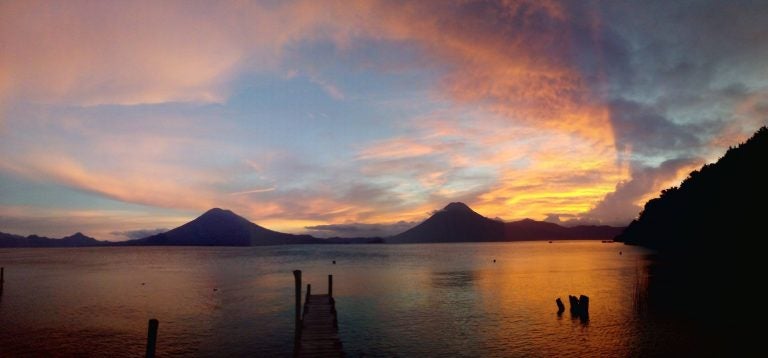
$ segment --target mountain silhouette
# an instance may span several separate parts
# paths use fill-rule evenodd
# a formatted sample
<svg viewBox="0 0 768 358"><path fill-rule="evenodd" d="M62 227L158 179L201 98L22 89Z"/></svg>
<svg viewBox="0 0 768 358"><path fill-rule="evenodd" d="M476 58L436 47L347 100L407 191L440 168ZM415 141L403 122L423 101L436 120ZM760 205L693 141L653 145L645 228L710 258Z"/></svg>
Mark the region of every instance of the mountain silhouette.
<svg viewBox="0 0 768 358"><path fill-rule="evenodd" d="M386 243L426 243L449 242L484 242L575 239L609 239L620 233L623 228L618 228L607 226L588 226L564 227L557 224L527 219L507 223L482 216L463 203L455 202L436 212L429 218L420 224L400 234L387 238Z"/></svg>
<svg viewBox="0 0 768 358"><path fill-rule="evenodd" d="M504 223L487 218L475 212L464 203L452 202L420 224L402 233L386 239L386 243L420 243L443 242L504 241Z"/></svg>
<svg viewBox="0 0 768 358"><path fill-rule="evenodd" d="M63 238L58 239L38 236L36 235L23 236L5 233L0 232L0 247L75 247L98 246L103 246L109 244L109 242L96 240L79 232Z"/></svg>
<svg viewBox="0 0 768 358"><path fill-rule="evenodd" d="M569 237L569 229L565 227L549 222L543 222L530 219L524 219L519 221L509 222L505 224L505 237L509 240L530 240L553 239L557 239Z"/></svg>
<svg viewBox="0 0 768 358"><path fill-rule="evenodd" d="M733 245L728 245L764 232L765 211L761 209L768 201L768 171L764 168L768 162L768 128L762 127L749 140L735 148L731 148L716 163L704 165L700 170L693 171L679 186L663 190L660 196L647 202L639 216L615 240L654 248L666 252L699 250L716 251L729 250Z"/></svg>
<svg viewBox="0 0 768 358"><path fill-rule="evenodd" d="M554 223L534 220L530 219L522 219L524 220L509 222L505 223L505 241L542 240L560 240L569 239L573 240L582 239L609 239L614 237L618 234L623 231L624 227L615 227L603 225L581 225L570 227L565 227Z"/></svg>
<svg viewBox="0 0 768 358"><path fill-rule="evenodd" d="M127 241L125 245L189 245L212 246L251 246L314 243L318 243L318 240L308 235L293 235L270 230L253 223L231 211L214 207L195 219L183 225L166 232L135 240Z"/></svg>

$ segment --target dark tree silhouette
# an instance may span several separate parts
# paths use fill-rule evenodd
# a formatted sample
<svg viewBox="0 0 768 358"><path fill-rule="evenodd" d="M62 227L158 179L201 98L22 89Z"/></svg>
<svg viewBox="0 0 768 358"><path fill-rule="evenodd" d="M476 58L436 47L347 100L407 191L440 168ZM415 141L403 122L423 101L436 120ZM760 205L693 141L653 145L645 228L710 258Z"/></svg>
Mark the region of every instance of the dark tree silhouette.
<svg viewBox="0 0 768 358"><path fill-rule="evenodd" d="M755 299L755 291L765 279L764 256L759 244L765 237L766 204L768 197L768 128L762 127L749 140L735 148L731 148L716 163L705 165L699 170L693 172L679 186L663 190L660 196L647 202L643 211L615 240L656 249L649 269L645 300L650 314L683 319L690 322L701 333L699 350L707 355L746 355L762 348L757 331L750 328L765 321L765 313L750 302Z"/></svg>
<svg viewBox="0 0 768 358"><path fill-rule="evenodd" d="M650 247L665 252L723 252L743 249L740 245L765 236L766 204L768 197L768 128L762 127L749 140L735 148L731 148L716 163L704 165L701 169L691 172L688 178L681 183L680 187L673 187L662 191L660 196L647 202L638 219L632 222L615 240Z"/></svg>

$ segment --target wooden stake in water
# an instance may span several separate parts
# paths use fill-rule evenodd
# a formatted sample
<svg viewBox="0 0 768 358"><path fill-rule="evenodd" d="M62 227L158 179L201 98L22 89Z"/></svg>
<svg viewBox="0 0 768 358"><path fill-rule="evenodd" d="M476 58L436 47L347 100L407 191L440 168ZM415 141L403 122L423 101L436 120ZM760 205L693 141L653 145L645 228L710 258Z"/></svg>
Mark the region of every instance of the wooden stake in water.
<svg viewBox="0 0 768 358"><path fill-rule="evenodd" d="M302 277L301 279L302 273L300 270L294 270L293 272L295 280L295 344L298 346L301 335L301 303Z"/></svg>
<svg viewBox="0 0 768 358"><path fill-rule="evenodd" d="M146 351L146 358L154 358L155 356L156 345L157 337L159 322L157 319L150 319L148 323L148 331Z"/></svg>
<svg viewBox="0 0 768 358"><path fill-rule="evenodd" d="M333 292L333 276L329 274L328 277L328 295L329 297L333 297L332 290Z"/></svg>

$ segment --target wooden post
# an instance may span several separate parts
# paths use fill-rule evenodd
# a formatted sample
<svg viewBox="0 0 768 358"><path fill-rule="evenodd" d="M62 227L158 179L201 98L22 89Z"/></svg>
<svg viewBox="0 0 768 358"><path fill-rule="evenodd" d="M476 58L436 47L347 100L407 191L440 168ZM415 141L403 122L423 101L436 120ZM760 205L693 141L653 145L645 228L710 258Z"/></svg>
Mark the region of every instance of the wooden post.
<svg viewBox="0 0 768 358"><path fill-rule="evenodd" d="M589 297L584 295L580 295L579 300L579 304L580 314L583 319L588 319L589 313Z"/></svg>
<svg viewBox="0 0 768 358"><path fill-rule="evenodd" d="M570 311L572 315L577 316L579 315L579 302L577 297L570 295L569 296Z"/></svg>
<svg viewBox="0 0 768 358"><path fill-rule="evenodd" d="M158 319L150 319L148 323L148 332L146 350L146 358L154 358L155 356L157 336L159 323Z"/></svg>
<svg viewBox="0 0 768 358"><path fill-rule="evenodd" d="M561 299L559 298L557 298L556 301L556 303L558 307L558 315L562 314L565 309L565 307Z"/></svg>
<svg viewBox="0 0 768 358"><path fill-rule="evenodd" d="M0 284L4 283L4 267L0 267Z"/></svg>
<svg viewBox="0 0 768 358"><path fill-rule="evenodd" d="M301 287L302 281L301 277L302 273L300 270L294 270L293 272L295 280L295 345L299 344L301 333Z"/></svg>
<svg viewBox="0 0 768 358"><path fill-rule="evenodd" d="M332 295L333 289L333 275L328 274L328 293L329 297L333 297L333 293Z"/></svg>
<svg viewBox="0 0 768 358"><path fill-rule="evenodd" d="M304 305L302 317L306 317L308 313L309 305L310 304L306 304L309 302L311 293L311 284L307 284L307 290L305 298L305 303ZM302 331L303 329L303 319L302 321Z"/></svg>

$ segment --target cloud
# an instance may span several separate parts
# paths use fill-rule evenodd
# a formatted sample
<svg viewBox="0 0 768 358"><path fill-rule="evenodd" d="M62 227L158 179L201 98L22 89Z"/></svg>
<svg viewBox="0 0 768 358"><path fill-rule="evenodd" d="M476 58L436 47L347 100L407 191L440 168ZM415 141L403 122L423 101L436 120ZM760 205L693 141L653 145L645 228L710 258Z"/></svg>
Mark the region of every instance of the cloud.
<svg viewBox="0 0 768 358"><path fill-rule="evenodd" d="M412 138L401 138L392 138L381 141L362 150L359 155L359 159L366 159L383 158L391 160L394 159L412 157L421 157L432 153L438 149L422 143Z"/></svg>
<svg viewBox="0 0 768 358"><path fill-rule="evenodd" d="M345 96L344 92L337 86L330 83L329 82L313 76L314 77L310 77L310 82L311 82L319 86L326 93L331 97L336 100L344 100Z"/></svg>
<svg viewBox="0 0 768 358"><path fill-rule="evenodd" d="M252 189L250 190L242 191L230 193L230 195L246 195L262 193L273 191L277 188L271 187L269 188Z"/></svg>
<svg viewBox="0 0 768 358"><path fill-rule="evenodd" d="M649 156L668 155L688 150L701 144L693 129L674 122L666 118L653 107L630 101L616 99L611 104L613 127L618 139L617 143L621 152L630 148L634 154Z"/></svg>
<svg viewBox="0 0 768 358"><path fill-rule="evenodd" d="M5 1L0 8L0 42L4 43L4 50L0 57L0 64L6 74L3 95L25 100L88 105L111 104L159 103L171 101L220 102L226 95L224 84L246 54L235 41L227 22L213 21L212 14L222 20L234 15L220 6L196 7L189 3L184 12L174 3L153 3L97 4L75 1L59 6L51 6L47 2Z"/></svg>
<svg viewBox="0 0 768 358"><path fill-rule="evenodd" d="M304 228L310 231L313 235L317 235L321 237L386 237L398 234L411 228L417 224L416 222L409 222L401 221L396 223L384 224L351 223L339 224L332 224L308 226Z"/></svg>
<svg viewBox="0 0 768 358"><path fill-rule="evenodd" d="M165 228L157 228L155 229L142 229L123 231L114 231L110 233L112 235L125 237L129 239L139 239L158 234L163 233L169 230Z"/></svg>
<svg viewBox="0 0 768 358"><path fill-rule="evenodd" d="M587 212L576 216L577 221L595 222L620 226L625 224L636 217L645 201L656 195L662 189L680 182L682 176L702 164L702 160L695 158L679 158L666 161L656 167L643 167L633 169L633 179L617 183L615 191L606 195L604 199Z"/></svg>

